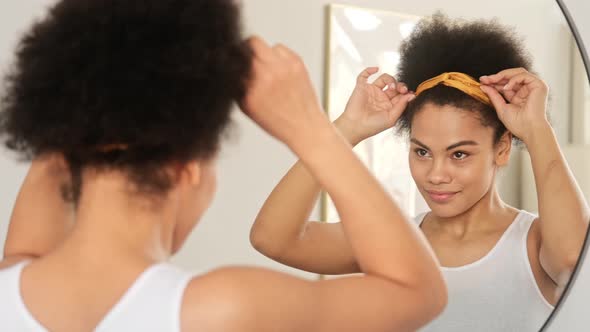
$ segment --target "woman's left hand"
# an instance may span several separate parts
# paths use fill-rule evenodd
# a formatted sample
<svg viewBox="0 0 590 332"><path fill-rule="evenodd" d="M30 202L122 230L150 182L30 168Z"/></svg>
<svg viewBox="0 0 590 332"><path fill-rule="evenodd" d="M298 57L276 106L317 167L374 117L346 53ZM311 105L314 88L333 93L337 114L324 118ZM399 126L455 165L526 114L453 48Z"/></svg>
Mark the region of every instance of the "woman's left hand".
<svg viewBox="0 0 590 332"><path fill-rule="evenodd" d="M523 68L514 68L505 70L493 75L480 77L480 82L482 83L481 88L490 98L497 113L499 118L510 132L521 139L526 145L538 130L546 130L549 126L546 114L548 87L544 81Z"/></svg>

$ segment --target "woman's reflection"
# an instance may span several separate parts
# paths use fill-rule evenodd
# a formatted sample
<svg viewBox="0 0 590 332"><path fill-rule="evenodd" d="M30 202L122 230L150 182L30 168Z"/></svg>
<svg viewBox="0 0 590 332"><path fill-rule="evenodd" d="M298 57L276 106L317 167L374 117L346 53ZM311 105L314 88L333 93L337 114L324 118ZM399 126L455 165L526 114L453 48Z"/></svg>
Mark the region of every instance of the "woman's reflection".
<svg viewBox="0 0 590 332"><path fill-rule="evenodd" d="M546 115L548 86L531 72L531 59L512 30L493 21L459 22L437 14L420 22L410 37L402 44L398 80L386 73L370 84L367 79L379 69L370 67L359 75L356 87L343 114L334 124L352 145L396 125L401 133L407 133L410 141L409 165L415 182L431 211L416 218L416 222L438 257L449 289L449 305L442 315L424 329L428 331L538 331L551 312L559 296L558 291L567 281L581 251L590 211L564 159ZM344 274L361 272L340 225L306 221L321 188L311 175L293 168L285 177L267 200L252 229L251 241L260 252L280 262L300 269L323 274ZM501 169L509 163L511 148L515 142L523 142L530 154L538 193L539 217L505 204L496 189L496 180ZM404 110L402 101L408 93L416 96Z"/></svg>

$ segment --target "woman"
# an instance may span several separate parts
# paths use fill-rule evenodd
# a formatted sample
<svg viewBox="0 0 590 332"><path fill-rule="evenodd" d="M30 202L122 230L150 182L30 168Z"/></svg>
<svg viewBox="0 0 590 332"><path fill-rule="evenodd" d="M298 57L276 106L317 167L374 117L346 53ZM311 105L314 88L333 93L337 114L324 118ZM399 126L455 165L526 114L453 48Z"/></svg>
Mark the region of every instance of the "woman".
<svg viewBox="0 0 590 332"><path fill-rule="evenodd" d="M35 158L14 207L0 271L0 331L330 331L351 329L369 331L415 330L437 315L446 303L445 287L433 256L423 238L404 217L323 114L302 61L285 46L270 47L257 37L246 43L240 37L238 9L232 0L187 1L133 0L61 0L22 40L2 108L2 131L10 148ZM190 275L166 262L177 251L210 203L215 187L215 156L234 101L240 101L247 115L294 151L336 200L356 258L366 275L327 282L308 281L263 269L240 267L221 268L201 276ZM364 224L369 223L385 236L375 241ZM325 160L333 160L347 165L335 173ZM377 212L372 218L361 218L370 207ZM362 196L371 198L371 205L359 200ZM347 190L351 186L360 188L354 193ZM62 186L67 200L62 200Z"/></svg>
<svg viewBox="0 0 590 332"><path fill-rule="evenodd" d="M443 314L424 330L433 331L538 331L549 315L576 262L583 243L589 217L588 207L562 155L553 131L546 118L547 85L528 70L530 62L520 43L510 30L492 21L458 22L439 14L420 22L413 33L402 45L398 81L386 73L370 84L366 80L378 70L372 67L361 73L345 111L334 123L352 145L395 125L410 136L409 165L413 179L431 211L415 219L437 255L449 290L449 303ZM359 272L359 263L352 254L349 237L340 223L331 224L306 221L322 185L299 162L287 174L269 197L252 227L251 242L260 252L282 263L308 271L326 274L345 274ZM508 163L513 140L523 141L531 156L538 193L539 217L512 207L503 202L496 188L497 173ZM409 91L417 97L402 111L399 105ZM378 229L372 231L376 238L383 236Z"/></svg>

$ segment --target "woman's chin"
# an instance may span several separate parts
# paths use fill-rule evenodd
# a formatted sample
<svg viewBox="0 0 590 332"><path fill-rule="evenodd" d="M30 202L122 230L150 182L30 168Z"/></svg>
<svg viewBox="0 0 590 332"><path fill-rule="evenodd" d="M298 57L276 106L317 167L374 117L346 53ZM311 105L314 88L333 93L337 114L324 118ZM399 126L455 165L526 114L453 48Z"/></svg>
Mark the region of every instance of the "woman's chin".
<svg viewBox="0 0 590 332"><path fill-rule="evenodd" d="M464 212L464 210L452 205L442 205L430 202L427 202L428 205L431 211L431 213L440 218L451 218L459 215Z"/></svg>

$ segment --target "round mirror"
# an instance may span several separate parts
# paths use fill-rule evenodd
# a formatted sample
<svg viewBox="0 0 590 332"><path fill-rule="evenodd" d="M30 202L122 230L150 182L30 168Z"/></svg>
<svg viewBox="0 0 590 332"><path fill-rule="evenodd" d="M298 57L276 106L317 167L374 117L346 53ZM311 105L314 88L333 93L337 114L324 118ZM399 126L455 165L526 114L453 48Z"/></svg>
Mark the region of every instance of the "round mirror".
<svg viewBox="0 0 590 332"><path fill-rule="evenodd" d="M400 135L394 130L387 130L365 140L355 147L355 151L409 216L417 221L436 252L449 287L449 305L442 315L426 327L423 331L473 330L476 325L468 326L471 319L483 331L507 330L534 331L546 325L569 282L587 231L587 221L578 224L577 234L561 239L579 243L575 259L564 274L554 274L543 282L542 271L551 271L542 249L538 249L536 259L531 238L535 227L530 227L524 236L518 235L521 246L502 258L503 247L509 247L511 235L517 233L512 227L522 222L518 217L477 255L465 254L478 250L470 241L465 228L453 226L454 235L449 235L444 226L426 227L425 216L436 214L437 203L420 186L433 188L434 184L421 178L413 155L417 142L419 151L435 160L435 153L417 140L444 140L446 133L455 130L456 124L437 117L440 126L450 129L432 131L431 137L423 130L415 135ZM590 197L590 86L579 42L561 3L553 2L505 1L466 7L463 1L449 1L441 9L448 17L436 27L464 33L477 28L473 21L494 19L497 26L510 27L519 40L518 45L529 51L533 59L531 68L549 87L548 115L560 148L586 203ZM419 63L449 63L449 72L458 53L469 52L474 46L446 43L456 46L446 53L430 48L433 59L427 59L426 46L422 46L422 51L400 51L400 46L427 38L434 48L445 46L445 33L424 32L416 36L412 33L423 17L433 15L431 1L417 1L406 7L401 4L385 6L378 1L363 2L362 7L348 4L332 4L328 7L325 90L325 106L330 118L335 121L346 111L349 97L354 93L358 74L368 67L379 66L373 80L385 73L396 76L401 65L407 71L416 70L410 57L420 57ZM508 206L540 216L548 214L539 210L539 195L537 191L544 179L536 178L530 151L522 147L514 147L509 160L494 179L498 197ZM321 212L322 220L337 223L340 219L329 197L324 194ZM495 265L500 261L517 261L523 258L529 262L521 279L508 264ZM548 223L537 219L539 229L551 229L551 216ZM566 220L553 220L564 228L557 231L565 235ZM454 29L453 24L473 25L468 29ZM522 289L533 286L529 297ZM523 321L537 319L535 324L525 325ZM469 173L469 166L462 165L461 171ZM548 239L557 234L543 231ZM454 218L446 218L444 222L451 223ZM421 30L434 29L432 24ZM455 182L449 177L449 187ZM485 47L483 42L474 47ZM458 40L466 36L455 35Z"/></svg>

